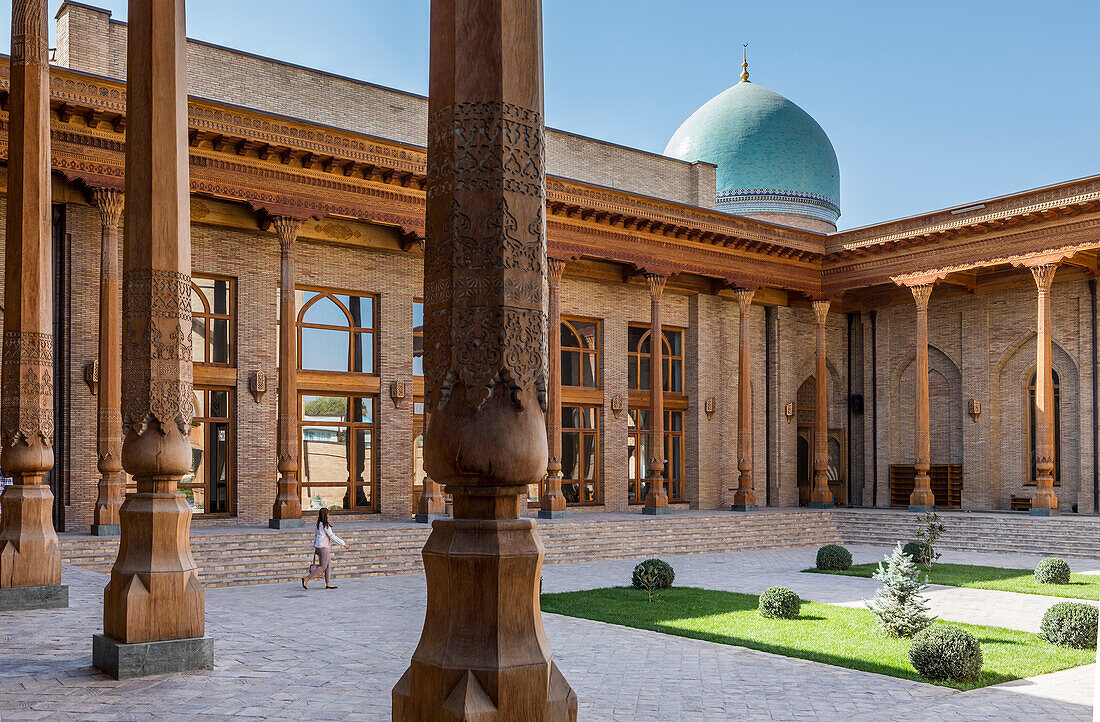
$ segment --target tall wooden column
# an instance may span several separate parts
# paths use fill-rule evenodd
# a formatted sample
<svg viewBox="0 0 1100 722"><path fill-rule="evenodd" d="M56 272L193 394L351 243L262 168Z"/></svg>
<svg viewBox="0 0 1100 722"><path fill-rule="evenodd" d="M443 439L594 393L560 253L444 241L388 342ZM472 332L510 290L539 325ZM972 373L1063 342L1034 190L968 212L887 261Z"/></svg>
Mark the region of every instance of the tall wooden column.
<svg viewBox="0 0 1100 722"><path fill-rule="evenodd" d="M562 492L562 467L561 463L562 449L561 384L560 359L561 355L560 314L560 282L567 262L556 258L548 258L548 338L548 395L547 428L549 455L544 491L540 500L539 518L548 519L559 518L567 515L566 501Z"/></svg>
<svg viewBox="0 0 1100 722"><path fill-rule="evenodd" d="M826 334L826 325L830 304L829 300L815 300L812 304L816 320L816 391L814 449L814 473L810 501L810 508L831 508L835 505L828 483L828 420L827 397Z"/></svg>
<svg viewBox="0 0 1100 722"><path fill-rule="evenodd" d="M739 480L732 507L732 511L751 511L757 509L757 502L753 488L753 452L751 386L751 363L749 333L749 314L755 291L751 289L738 289L736 293L740 311L739 332L738 387L738 460Z"/></svg>
<svg viewBox="0 0 1100 722"><path fill-rule="evenodd" d="M930 484L930 424L929 391L928 328L928 304L933 287L931 283L912 285L911 290L915 300L917 313L916 384L915 439L915 476L914 489L910 496L909 511L924 512L935 510L935 500Z"/></svg>
<svg viewBox="0 0 1100 722"><path fill-rule="evenodd" d="M650 291L651 301L651 318L650 341L651 356L650 405L650 429L648 454L649 472L649 487L642 510L642 514L653 515L669 514L669 502L664 483L664 460L663 353L663 338L661 308L662 294L668 276L655 273L647 273L645 277Z"/></svg>
<svg viewBox="0 0 1100 722"><path fill-rule="evenodd" d="M121 299L118 245L119 241L119 229L124 203L123 192L108 188L98 188L93 191L93 200L101 215L101 260L99 338L99 388L97 400L97 446L100 477L91 533L98 536L114 536L120 533L119 510L123 500L121 390Z"/></svg>
<svg viewBox="0 0 1100 722"><path fill-rule="evenodd" d="M453 495L453 520L436 520L423 552L428 593L424 628L410 666L392 692L394 720L576 720L577 698L554 663L542 625L538 586L544 550L531 519L521 518L528 485L543 479L548 459L545 422L547 351L544 137L540 0L432 0L428 149L427 234L425 265L425 401L432 409L425 435L425 470Z"/></svg>
<svg viewBox="0 0 1100 722"><path fill-rule="evenodd" d="M194 412L193 401L190 296L190 237L186 89L185 0L133 0L129 3L128 48L125 245L123 287L122 409L124 434L122 464L136 482L138 492L128 495L120 510L121 534L119 552L104 592L104 634L93 637L93 665L118 678L213 667L213 641L204 637L204 592L190 548L191 511L176 486L191 467L192 452L189 437Z"/></svg>
<svg viewBox="0 0 1100 722"><path fill-rule="evenodd" d="M277 437L277 460L280 477L277 482L277 493L269 526L276 529L299 528L303 525L298 476L299 467L298 458L299 441L298 420L298 399L296 373L298 365L295 285L294 246L302 224L302 220L286 217L276 217L273 222L280 241L280 314Z"/></svg>
<svg viewBox="0 0 1100 722"><path fill-rule="evenodd" d="M1037 354L1035 428L1036 475L1037 489L1032 501L1030 513L1037 516L1050 516L1059 514L1057 497L1054 490L1055 457L1054 400L1053 386L1050 291L1057 269L1056 262L1031 267L1038 291L1037 326Z"/></svg>
<svg viewBox="0 0 1100 722"><path fill-rule="evenodd" d="M51 191L50 185L49 88L47 57L47 0L14 0L12 11L7 219L6 232L4 328L0 397L0 437L3 445L0 464L15 484L6 488L0 500L0 610L67 606L67 590L61 586L61 562L58 540L52 524L53 494L43 478L54 464Z"/></svg>

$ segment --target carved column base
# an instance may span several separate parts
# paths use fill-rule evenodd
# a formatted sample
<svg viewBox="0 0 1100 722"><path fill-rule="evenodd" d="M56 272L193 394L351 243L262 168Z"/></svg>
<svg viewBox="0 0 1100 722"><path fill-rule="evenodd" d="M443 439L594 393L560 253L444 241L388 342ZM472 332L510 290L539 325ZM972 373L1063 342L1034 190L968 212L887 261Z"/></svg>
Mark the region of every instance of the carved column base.
<svg viewBox="0 0 1100 722"><path fill-rule="evenodd" d="M484 721L524 720L551 722L577 719L577 697L555 665L543 630L538 597L543 548L531 519L487 520L458 519L437 521L423 551L428 596L425 625L410 666L392 691L393 719L398 722L427 720Z"/></svg>
<svg viewBox="0 0 1100 722"><path fill-rule="evenodd" d="M96 535L96 528L115 528L113 535L118 535L118 530L120 523L119 512L123 499L122 485L120 475L116 474L102 475L98 482L98 496L93 517L92 535Z"/></svg>
<svg viewBox="0 0 1100 722"><path fill-rule="evenodd" d="M543 494L540 498L539 518L546 519L561 518L567 516L567 503L561 489L562 478L560 473L552 473L547 475Z"/></svg>
<svg viewBox="0 0 1100 722"><path fill-rule="evenodd" d="M810 508L834 508L834 499L828 485L828 479L824 470L815 471L813 486L811 491L810 504Z"/></svg>
<svg viewBox="0 0 1100 722"><path fill-rule="evenodd" d="M650 480L650 487L651 491L646 496L642 509L642 514L655 516L662 515L666 515L670 513L669 503L667 494L663 491L659 493L655 493L651 490L655 488L663 488L663 479L658 479L654 480Z"/></svg>
<svg viewBox="0 0 1100 722"><path fill-rule="evenodd" d="M55 586L61 583L61 556L57 537L52 520L54 497L49 487L41 483L29 484L17 484L6 487L0 500L0 588Z"/></svg>
<svg viewBox="0 0 1100 722"><path fill-rule="evenodd" d="M1038 481L1038 487L1032 501L1030 513L1037 516L1050 516L1059 514L1058 508L1059 506L1058 499L1053 488L1053 479L1045 480L1041 478Z"/></svg>
<svg viewBox="0 0 1100 722"><path fill-rule="evenodd" d="M758 509L757 500L752 485L752 479L742 471L739 479L739 483L738 487L735 491L733 502L731 506L731 511L750 511Z"/></svg>
<svg viewBox="0 0 1100 722"><path fill-rule="evenodd" d="M122 644L200 638L204 636L204 607L205 595L190 548L190 532L191 512L181 494L140 492L128 496L121 509L122 529L119 552L104 592L104 634Z"/></svg>
<svg viewBox="0 0 1100 722"><path fill-rule="evenodd" d="M922 512L934 510L935 506L935 501L933 493L930 486L930 477L928 476L927 469L918 468L915 478L914 489L910 496L909 505L909 510Z"/></svg>
<svg viewBox="0 0 1100 722"><path fill-rule="evenodd" d="M301 505L298 488L298 483L295 477L281 476L277 483L277 495L273 508L273 515L269 522L269 527L275 529L301 528L303 526Z"/></svg>
<svg viewBox="0 0 1100 722"><path fill-rule="evenodd" d="M440 485L429 477L425 477L421 494L417 501L417 509L414 520L419 523L430 523L438 519L447 519L446 506L440 490Z"/></svg>

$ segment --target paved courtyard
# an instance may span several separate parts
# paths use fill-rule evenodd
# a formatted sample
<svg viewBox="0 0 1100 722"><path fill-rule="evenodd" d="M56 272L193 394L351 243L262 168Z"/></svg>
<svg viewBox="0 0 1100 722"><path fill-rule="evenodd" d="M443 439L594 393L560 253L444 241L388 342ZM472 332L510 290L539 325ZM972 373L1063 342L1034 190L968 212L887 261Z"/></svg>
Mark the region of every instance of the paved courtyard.
<svg viewBox="0 0 1100 722"><path fill-rule="evenodd" d="M424 606L424 577L415 575L341 581L338 591L304 590L293 584L213 589L207 591L207 631L215 639L216 671L116 683L90 668L90 636L101 628L101 595L106 576L67 566L72 606L65 610L0 615L0 716L4 720L43 719L221 719L232 716L279 719L389 719L389 691L405 668L419 636ZM1091 720L1095 665L963 693L939 687L728 646L545 614L545 626L559 665L579 696L582 720L848 719L853 720ZM812 564L816 548L668 557L676 569L678 584L752 592L780 583L815 601L857 605L874 593L873 580L798 573ZM1054 598L941 587L929 589L932 611L941 617L1032 630ZM636 559L548 566L544 568L545 592L624 584ZM942 561L1031 567L1037 557L946 552ZM857 562L878 560L886 550L851 546ZM1076 562L1077 571L1100 571L1100 563Z"/></svg>

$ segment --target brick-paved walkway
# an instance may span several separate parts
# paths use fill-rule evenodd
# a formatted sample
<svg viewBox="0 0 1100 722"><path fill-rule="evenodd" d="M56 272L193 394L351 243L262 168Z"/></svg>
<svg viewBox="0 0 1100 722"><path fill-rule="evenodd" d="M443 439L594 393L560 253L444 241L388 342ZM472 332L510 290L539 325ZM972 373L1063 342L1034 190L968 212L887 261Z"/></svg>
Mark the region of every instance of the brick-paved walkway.
<svg viewBox="0 0 1100 722"><path fill-rule="evenodd" d="M66 567L72 606L65 610L0 615L0 716L4 719L220 719L234 715L278 719L388 719L390 688L404 670L419 635L423 612L423 578L418 575L342 581L338 591L303 590L290 584L208 590L207 600L208 633L216 639L216 670L212 673L167 676L118 683L90 670L90 636L100 625L103 575ZM561 668L581 699L580 718L585 720L864 719L875 721L909 719L1088 720L1091 716L1094 665L967 693L737 648L546 614L546 629ZM859 603L865 580L798 573L813 561L814 548L674 557L679 583L750 591L781 582L816 600ZM545 567L546 591L623 582L632 563L613 561ZM988 603L986 613L1003 625L1030 628L1032 611L1024 595L1010 595L1015 605ZM946 618L972 613L971 602L954 600L936 590L935 611ZM970 554L945 556L945 561L984 561L1005 566L1028 566L1032 560ZM877 559L882 550L855 549L858 561Z"/></svg>

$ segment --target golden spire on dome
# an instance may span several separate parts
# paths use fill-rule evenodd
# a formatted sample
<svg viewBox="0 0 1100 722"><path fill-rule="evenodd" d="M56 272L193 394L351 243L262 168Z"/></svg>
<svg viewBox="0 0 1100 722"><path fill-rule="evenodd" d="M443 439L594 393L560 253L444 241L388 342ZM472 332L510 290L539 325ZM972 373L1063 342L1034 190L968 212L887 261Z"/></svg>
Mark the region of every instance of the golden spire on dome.
<svg viewBox="0 0 1100 722"><path fill-rule="evenodd" d="M742 72L740 77L742 82L749 82L749 78L747 58L747 49L748 43L745 43L743 49L743 55Z"/></svg>

